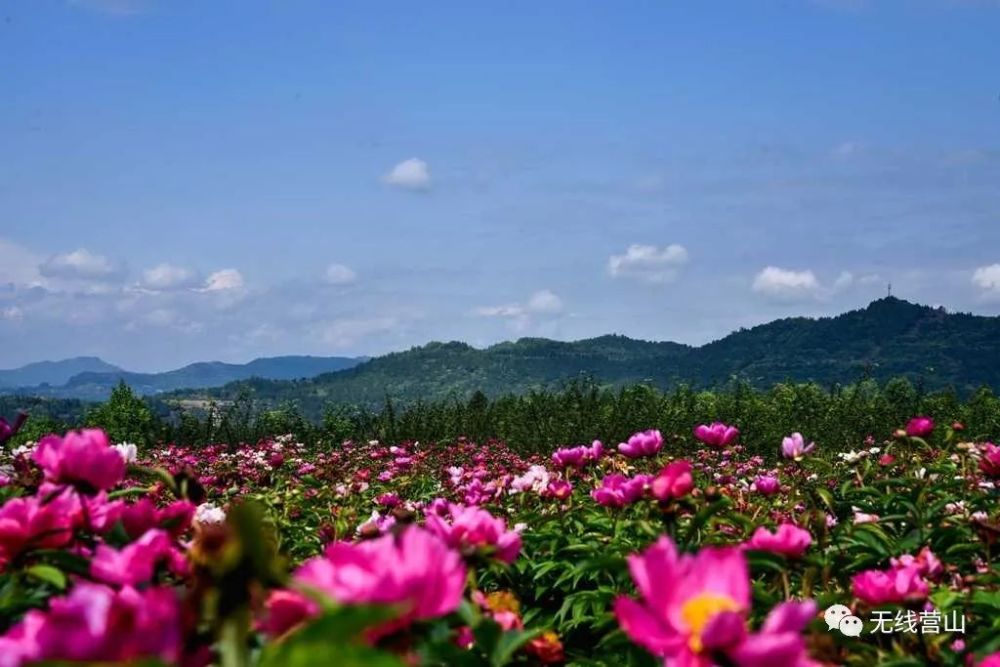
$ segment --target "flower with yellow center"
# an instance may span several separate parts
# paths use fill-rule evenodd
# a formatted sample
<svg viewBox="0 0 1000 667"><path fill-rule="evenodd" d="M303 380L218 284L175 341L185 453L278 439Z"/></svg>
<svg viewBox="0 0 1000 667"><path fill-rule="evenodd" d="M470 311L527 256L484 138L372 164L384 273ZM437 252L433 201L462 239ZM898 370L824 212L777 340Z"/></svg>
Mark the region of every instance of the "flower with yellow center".
<svg viewBox="0 0 1000 667"><path fill-rule="evenodd" d="M701 635L706 625L717 615L724 612L737 612L741 610L738 603L728 596L715 593L702 593L686 601L681 608L681 617L690 630L689 648L695 653L701 653L703 646Z"/></svg>

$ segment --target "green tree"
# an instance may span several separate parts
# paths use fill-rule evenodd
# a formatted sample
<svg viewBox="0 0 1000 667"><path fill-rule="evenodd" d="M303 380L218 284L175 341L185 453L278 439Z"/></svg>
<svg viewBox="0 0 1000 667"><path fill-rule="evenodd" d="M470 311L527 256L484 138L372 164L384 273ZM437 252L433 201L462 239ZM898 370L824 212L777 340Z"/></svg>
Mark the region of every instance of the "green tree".
<svg viewBox="0 0 1000 667"><path fill-rule="evenodd" d="M107 401L91 409L86 415L85 422L86 426L103 428L107 433L110 439L115 442L129 442L142 446L147 446L161 440L164 430L163 424L158 420L145 402L123 381L118 384Z"/></svg>

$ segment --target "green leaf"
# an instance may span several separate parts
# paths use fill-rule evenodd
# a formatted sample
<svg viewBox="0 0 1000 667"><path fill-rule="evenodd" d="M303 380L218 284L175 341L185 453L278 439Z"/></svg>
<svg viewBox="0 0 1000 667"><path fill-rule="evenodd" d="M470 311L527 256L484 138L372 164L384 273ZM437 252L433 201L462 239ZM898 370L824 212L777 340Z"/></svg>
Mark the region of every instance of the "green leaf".
<svg viewBox="0 0 1000 667"><path fill-rule="evenodd" d="M392 608L367 606L340 607L324 615L282 641L267 646L262 652L258 667L311 667L315 665L337 665L345 667L363 666L386 667L402 667L402 663L393 655L365 646L362 642L362 634L365 629L394 618L395 612Z"/></svg>
<svg viewBox="0 0 1000 667"><path fill-rule="evenodd" d="M528 642L541 634L542 630L536 629L534 630L516 630L505 632L499 639L495 645L490 657L492 667L502 667L510 662L516 652Z"/></svg>
<svg viewBox="0 0 1000 667"><path fill-rule="evenodd" d="M27 574L35 579L49 584L61 591L65 589L67 585L67 577L63 572L54 566L43 564L37 564L27 569Z"/></svg>

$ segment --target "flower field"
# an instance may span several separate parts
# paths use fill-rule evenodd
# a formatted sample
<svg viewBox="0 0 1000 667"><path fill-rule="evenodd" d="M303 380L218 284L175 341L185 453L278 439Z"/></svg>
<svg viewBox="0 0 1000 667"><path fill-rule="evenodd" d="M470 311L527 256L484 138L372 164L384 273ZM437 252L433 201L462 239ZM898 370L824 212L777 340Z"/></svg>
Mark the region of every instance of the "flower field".
<svg viewBox="0 0 1000 667"><path fill-rule="evenodd" d="M289 435L250 444L164 444L143 448L113 442L98 428L51 436L0 452L0 667L79 662L200 665L490 665L523 664L728 666L885 665L1000 666L1000 578L996 570L1000 447L967 437L963 426L917 416L840 452L825 449L821 435L793 433L747 452L738 424L691 424L688 432L639 431L623 443L568 444L547 454L519 455L501 442L297 442ZM1 423L0 440L8 440L21 424Z"/></svg>

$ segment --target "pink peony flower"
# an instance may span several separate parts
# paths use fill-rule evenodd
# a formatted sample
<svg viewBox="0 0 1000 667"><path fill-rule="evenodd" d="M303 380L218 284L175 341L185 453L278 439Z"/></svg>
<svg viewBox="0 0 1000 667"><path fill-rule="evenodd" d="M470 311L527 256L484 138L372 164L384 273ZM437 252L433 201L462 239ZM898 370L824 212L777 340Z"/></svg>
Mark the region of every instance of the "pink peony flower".
<svg viewBox="0 0 1000 667"><path fill-rule="evenodd" d="M890 559L890 565L896 568L915 566L921 575L925 577L935 578L945 571L942 563L932 551L929 547L923 547L916 556L907 554L899 557Z"/></svg>
<svg viewBox="0 0 1000 667"><path fill-rule="evenodd" d="M571 483L565 480L556 479L549 482L548 486L546 487L544 495L559 500L564 500L570 497L572 493L573 487Z"/></svg>
<svg viewBox="0 0 1000 667"><path fill-rule="evenodd" d="M159 510L149 498L145 497L132 504L124 506L119 516L128 538L135 540L153 528L161 528L168 531L173 537L178 537L184 533L190 528L195 512L195 506L187 500L176 501Z"/></svg>
<svg viewBox="0 0 1000 667"><path fill-rule="evenodd" d="M515 531L507 531L505 520L492 516L487 510L476 507L468 507L450 503L448 516L433 514L427 515L425 525L428 530L440 538L448 545L467 555L482 553L493 555L502 562L511 563L516 559L521 547L521 536Z"/></svg>
<svg viewBox="0 0 1000 667"><path fill-rule="evenodd" d="M16 667L38 661L63 661L134 662L146 658L156 658L174 665L179 659L182 646L180 608L173 591L167 588L152 588L142 591L127 587L118 592L102 585L79 580L67 596L51 599L47 610L32 610L16 625L0 638L0 661L6 666Z"/></svg>
<svg viewBox="0 0 1000 667"><path fill-rule="evenodd" d="M618 451L629 458L637 458L656 455L663 446L663 438L659 430L649 430L633 434L626 443L620 443L618 446Z"/></svg>
<svg viewBox="0 0 1000 667"><path fill-rule="evenodd" d="M785 458L791 459L798 461L815 448L815 444L811 442L806 444L804 439L801 433L795 432L783 439L782 444L782 453Z"/></svg>
<svg viewBox="0 0 1000 667"><path fill-rule="evenodd" d="M28 417L27 413L23 412L19 412L15 420L14 424L10 424L6 419L0 417L0 445L14 437L22 428Z"/></svg>
<svg viewBox="0 0 1000 667"><path fill-rule="evenodd" d="M270 637L277 638L296 628L308 619L317 616L320 612L320 607L316 602L295 591L287 590L274 590L269 595L266 602L264 618L257 625L257 629Z"/></svg>
<svg viewBox="0 0 1000 667"><path fill-rule="evenodd" d="M164 561L176 574L184 574L188 570L185 555L175 548L167 532L152 528L138 540L123 547L120 551L103 544L97 546L90 564L90 573L93 578L108 584L123 586L135 586L148 583L153 579L157 565Z"/></svg>
<svg viewBox="0 0 1000 667"><path fill-rule="evenodd" d="M710 425L701 424L694 428L693 433L698 440L711 447L718 449L722 449L736 441L740 434L739 429L721 422L715 422Z"/></svg>
<svg viewBox="0 0 1000 667"><path fill-rule="evenodd" d="M979 463L979 468L982 473L988 477L996 479L1000 479L1000 447L992 443L984 443L980 449L981 457Z"/></svg>
<svg viewBox="0 0 1000 667"><path fill-rule="evenodd" d="M984 658L981 662L977 663L976 667L1000 667L1000 652L996 652L989 655Z"/></svg>
<svg viewBox="0 0 1000 667"><path fill-rule="evenodd" d="M810 664L800 632L816 613L814 602L788 602L774 608L757 634L749 634L746 621L751 601L751 587L746 559L740 549L707 547L693 555L678 555L675 544L668 538L664 537L641 553L628 556L629 568L641 599L618 597L614 610L623 631L632 641L665 660L665 665L707 667L713 664L806 666Z"/></svg>
<svg viewBox="0 0 1000 667"><path fill-rule="evenodd" d="M909 420L905 428L906 436L913 437L925 438L930 435L933 431L935 424L932 418L925 416L918 416Z"/></svg>
<svg viewBox="0 0 1000 667"><path fill-rule="evenodd" d="M66 491L46 502L37 497L14 498L6 502L0 509L0 571L20 554L32 549L43 549L64 547L72 540L74 523L80 513L80 504L78 498L70 491Z"/></svg>
<svg viewBox="0 0 1000 667"><path fill-rule="evenodd" d="M376 503L388 508L395 508L401 504L401 500L397 493L384 493L376 498Z"/></svg>
<svg viewBox="0 0 1000 667"><path fill-rule="evenodd" d="M429 531L411 525L398 536L388 535L361 543L335 542L327 546L324 556L312 558L297 569L292 578L299 584L308 586L328 595L340 604L369 604L396 605L402 609L398 618L374 632L379 635L389 633L417 620L426 620L446 615L457 609L462 600L466 577L466 568L460 556ZM267 601L267 619L262 626L271 630L287 630L317 613L319 608L298 593L287 591L273 591ZM295 602L293 596L300 596L301 602Z"/></svg>
<svg viewBox="0 0 1000 667"><path fill-rule="evenodd" d="M754 487L757 492L765 496L771 496L777 494L780 490L780 483L776 477L770 475L757 477L754 482Z"/></svg>
<svg viewBox="0 0 1000 667"><path fill-rule="evenodd" d="M593 490L591 494L594 500L599 504L606 507L618 508L634 503L642 497L646 487L652 479L649 475L639 475L629 478L619 474L611 474L603 478L599 487Z"/></svg>
<svg viewBox="0 0 1000 667"><path fill-rule="evenodd" d="M877 570L867 570L855 575L852 580L852 593L860 600L873 606L925 599L929 591L928 583L922 578L919 567L912 565L901 567L895 567L885 571Z"/></svg>
<svg viewBox="0 0 1000 667"><path fill-rule="evenodd" d="M779 554L791 558L799 558L803 556L812 542L812 538L809 532L790 523L782 523L773 533L764 527L758 527L746 544L747 548Z"/></svg>
<svg viewBox="0 0 1000 667"><path fill-rule="evenodd" d="M565 468L569 467L580 468L599 460L603 453L603 445L599 440L595 440L589 447L585 445L580 445L573 447L557 449L552 455L552 459L556 466L560 468Z"/></svg>
<svg viewBox="0 0 1000 667"><path fill-rule="evenodd" d="M124 478L126 464L118 451L111 447L106 434L100 428L68 432L63 438L53 435L46 436L39 443L33 454L33 459L44 471L46 481L55 484L71 485L84 493L93 494L99 491L111 489Z"/></svg>
<svg viewBox="0 0 1000 667"><path fill-rule="evenodd" d="M692 466L688 460L679 460L671 463L659 471L650 484L651 495L657 500L663 502L687 496L693 488Z"/></svg>

